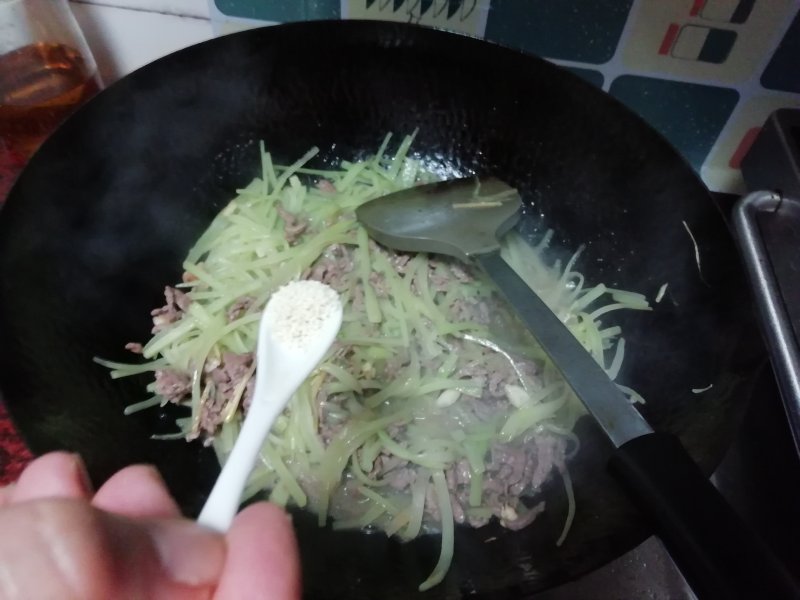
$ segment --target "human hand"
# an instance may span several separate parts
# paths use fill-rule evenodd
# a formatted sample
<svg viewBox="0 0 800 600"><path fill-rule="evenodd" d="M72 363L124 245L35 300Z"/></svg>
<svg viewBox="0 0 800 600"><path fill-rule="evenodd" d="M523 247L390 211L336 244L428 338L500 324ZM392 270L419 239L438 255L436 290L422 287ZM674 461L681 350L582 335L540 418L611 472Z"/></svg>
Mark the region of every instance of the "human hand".
<svg viewBox="0 0 800 600"><path fill-rule="evenodd" d="M180 516L180 512L155 468L138 464L119 471L94 493L80 457L60 451L42 456L29 464L16 483L0 489L0 599L105 600L109 599L184 600L206 599L225 600L268 599L273 600L294 600L300 597L300 572L297 545L289 517L278 507L265 503L256 503L241 511L224 537Z"/></svg>

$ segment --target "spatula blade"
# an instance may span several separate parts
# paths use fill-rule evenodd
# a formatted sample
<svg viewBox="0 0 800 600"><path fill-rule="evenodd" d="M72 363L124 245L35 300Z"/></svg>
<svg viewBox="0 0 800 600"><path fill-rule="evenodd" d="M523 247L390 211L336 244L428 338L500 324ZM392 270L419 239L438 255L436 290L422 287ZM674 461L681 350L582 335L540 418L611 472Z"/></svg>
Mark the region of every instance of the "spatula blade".
<svg viewBox="0 0 800 600"><path fill-rule="evenodd" d="M418 186L386 195L366 203L356 210L357 217L374 239L385 246L399 251L441 253L465 260L470 257L495 251L499 248L498 239L516 224L522 204L520 196L514 188L494 177L487 178L470 177Z"/></svg>

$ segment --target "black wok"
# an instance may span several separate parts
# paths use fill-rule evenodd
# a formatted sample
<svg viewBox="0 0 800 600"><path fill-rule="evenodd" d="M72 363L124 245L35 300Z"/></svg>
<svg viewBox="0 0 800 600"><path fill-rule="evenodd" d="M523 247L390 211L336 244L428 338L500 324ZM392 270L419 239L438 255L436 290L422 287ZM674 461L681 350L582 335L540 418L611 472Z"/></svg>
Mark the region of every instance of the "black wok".
<svg viewBox="0 0 800 600"><path fill-rule="evenodd" d="M112 381L91 357L129 358L123 344L149 336L149 310L160 303L163 286L179 280L184 253L228 200L257 173L257 142L262 138L279 161L293 160L314 144L324 149L319 162L330 163L374 152L386 132L405 134L420 128L414 150L443 175L492 174L519 188L527 205L526 231L533 236L551 226L564 252L587 244L581 268L589 281L640 291L652 298L665 282L670 287L654 311L616 319L626 328L629 352L621 381L636 388L648 401L641 411L656 429L676 434L707 474L720 461L764 362L743 290L745 283L723 217L692 170L660 136L614 100L570 74L543 61L473 39L415 27L375 22L318 22L255 30L213 40L163 58L114 84L77 113L43 146L20 178L0 216L0 385L8 407L34 452L65 448L82 453L97 483L122 466L140 460L157 464L188 515L197 512L219 468L211 452L194 443L150 441L149 434L171 428L173 415L154 412L125 417L121 408L143 397L144 379ZM584 446L571 465L578 509L573 529L562 547L553 545L565 517L566 501L558 478L549 484L547 512L528 529L513 533L495 526L457 530L455 562L445 582L427 594L431 597L456 597L478 592L488 597L520 597L594 569L642 541L651 531L604 470L610 447L588 417L577 425ZM306 590L311 597L384 598L412 596L437 559L436 537L402 545L383 536L317 529L313 517L299 513L295 520L302 547Z"/></svg>

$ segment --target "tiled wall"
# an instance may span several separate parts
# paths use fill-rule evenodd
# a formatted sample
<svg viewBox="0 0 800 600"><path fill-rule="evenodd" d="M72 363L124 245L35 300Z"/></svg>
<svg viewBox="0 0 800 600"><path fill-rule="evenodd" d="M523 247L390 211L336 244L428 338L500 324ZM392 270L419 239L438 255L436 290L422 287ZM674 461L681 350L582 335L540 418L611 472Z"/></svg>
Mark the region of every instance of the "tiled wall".
<svg viewBox="0 0 800 600"><path fill-rule="evenodd" d="M742 192L738 162L769 113L780 107L800 107L800 0L209 0L211 18L218 34L264 23L326 18L369 18L421 22L475 35L542 56L573 71L624 102L665 135L701 175L712 190Z"/></svg>

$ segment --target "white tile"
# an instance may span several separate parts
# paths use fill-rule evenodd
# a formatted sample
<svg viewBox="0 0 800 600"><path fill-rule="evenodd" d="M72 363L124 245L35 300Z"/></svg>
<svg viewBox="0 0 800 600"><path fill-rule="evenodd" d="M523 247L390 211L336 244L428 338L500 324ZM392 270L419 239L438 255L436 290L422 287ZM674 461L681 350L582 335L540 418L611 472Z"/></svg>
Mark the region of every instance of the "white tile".
<svg viewBox="0 0 800 600"><path fill-rule="evenodd" d="M730 21L741 0L708 0L705 4L700 14L701 17L709 20L726 21Z"/></svg>
<svg viewBox="0 0 800 600"><path fill-rule="evenodd" d="M215 35L224 35L261 27L265 26L278 24L278 22L266 21L248 20L244 19L240 20L226 20L212 21L212 26L214 29Z"/></svg>
<svg viewBox="0 0 800 600"><path fill-rule="evenodd" d="M98 64L101 77L108 84L142 66L167 54L214 37L209 20L81 3L73 3L72 8Z"/></svg>
<svg viewBox="0 0 800 600"><path fill-rule="evenodd" d="M156 12L181 16L191 16L201 18L209 18L209 9L208 0L71 0L69 1L91 4L127 8L134 10Z"/></svg>
<svg viewBox="0 0 800 600"><path fill-rule="evenodd" d="M673 57L693 60L697 59L705 43L709 33L709 28L690 25L686 25L681 29L678 37L672 49L671 54Z"/></svg>

